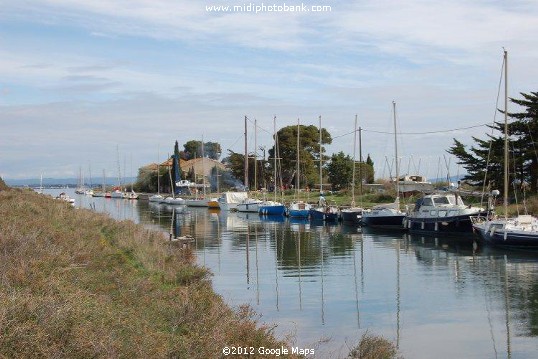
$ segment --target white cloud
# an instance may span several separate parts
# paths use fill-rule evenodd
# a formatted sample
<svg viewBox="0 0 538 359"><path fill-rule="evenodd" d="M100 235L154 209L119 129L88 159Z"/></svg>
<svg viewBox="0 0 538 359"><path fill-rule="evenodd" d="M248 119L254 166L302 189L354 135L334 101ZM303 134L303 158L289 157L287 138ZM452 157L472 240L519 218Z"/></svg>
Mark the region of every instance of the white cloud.
<svg viewBox="0 0 538 359"><path fill-rule="evenodd" d="M157 144L202 137L221 142L225 148L233 147L242 133L242 116L258 117L265 128L272 128L272 116L277 115L279 126L293 124L299 116L302 122L315 124L318 115L322 115L334 136L349 132L357 112L363 128L385 131L390 127L390 102L394 99L398 102L401 127L408 129L446 129L490 121L493 113L503 45L510 51L511 93L536 91L538 47L538 6L530 1L501 2L479 1L331 1L332 12L314 15L310 13L216 14L204 11L211 1L33 1L6 3L0 18L9 29L0 39L0 76L2 80L0 123L10 122L4 132L13 137L25 133L37 138L31 152L16 141L0 141L0 152L21 161L8 163L13 172L35 177L30 166L17 170L24 159L46 147L55 159L50 165L77 170L76 157L68 154L79 151L87 157L108 158L118 142L137 155L137 165L153 161ZM454 134L417 138L402 138L402 155L442 157ZM385 137L371 134L363 138L378 165L393 151ZM332 145L329 150L350 152L352 136L346 136ZM484 132L481 128L456 134L464 139ZM267 134L260 134L260 141L272 142ZM234 2L215 0L215 4Z"/></svg>

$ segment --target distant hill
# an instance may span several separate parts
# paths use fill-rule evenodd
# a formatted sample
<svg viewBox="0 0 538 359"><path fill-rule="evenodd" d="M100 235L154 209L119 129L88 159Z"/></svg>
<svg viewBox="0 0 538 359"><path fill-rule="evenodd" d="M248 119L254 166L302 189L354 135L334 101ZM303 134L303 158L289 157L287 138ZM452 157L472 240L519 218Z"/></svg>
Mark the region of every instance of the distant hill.
<svg viewBox="0 0 538 359"><path fill-rule="evenodd" d="M43 187L58 186L65 186L76 187L78 182L78 178L43 178ZM40 178L20 179L10 179L6 178L4 180L6 184L10 186L21 187L25 186L32 187L40 187ZM118 181L117 178L106 178L105 181L106 185L117 185ZM133 183L136 181L136 177L128 177L122 180L123 183ZM102 185L102 178L97 181L93 181L92 184L94 187ZM91 184L87 181L86 184L88 186Z"/></svg>

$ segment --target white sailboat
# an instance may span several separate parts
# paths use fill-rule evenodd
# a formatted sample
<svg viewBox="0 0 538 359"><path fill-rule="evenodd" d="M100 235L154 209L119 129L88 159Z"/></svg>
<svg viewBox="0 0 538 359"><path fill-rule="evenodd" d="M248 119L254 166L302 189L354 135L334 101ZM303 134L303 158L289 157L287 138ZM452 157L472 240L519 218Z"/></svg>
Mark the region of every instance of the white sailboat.
<svg viewBox="0 0 538 359"><path fill-rule="evenodd" d="M203 168L202 172L203 188L203 194L200 198L200 194L198 188L194 187L195 194L195 198L185 199L185 205L193 207L208 207L210 200L206 196L206 192L205 169L205 151L203 137L202 138L202 142L201 146L202 158L201 156ZM218 203L218 199L211 199L213 200Z"/></svg>
<svg viewBox="0 0 538 359"><path fill-rule="evenodd" d="M508 114L508 67L507 65L508 57L506 49L504 52L505 88L504 109L504 204L504 216L499 218L473 217L473 227L488 244L505 247L511 247L534 248L538 247L538 218L530 215L520 215L509 219L507 215L508 197L508 177L509 169L508 165L509 161L508 150L508 122L507 118ZM494 195L498 194L498 191L494 191Z"/></svg>
<svg viewBox="0 0 538 359"><path fill-rule="evenodd" d="M164 197L160 194L160 168L159 159L159 155L158 153L157 162L157 194L155 194L151 196L149 196L148 201L151 202L158 202L156 203L162 202L164 201Z"/></svg>
<svg viewBox="0 0 538 359"><path fill-rule="evenodd" d="M185 201L183 198L177 197L175 196L173 182L174 184L174 181L172 177L171 170L170 166L168 166L168 170L169 174L171 191L171 196L166 197L162 202L163 203L170 205L185 205Z"/></svg>
<svg viewBox="0 0 538 359"><path fill-rule="evenodd" d="M403 222L406 214L400 210L399 193L399 181L396 181L396 198L394 203L378 205L371 209L363 212L362 217L362 223L367 226L389 229L404 229ZM395 153L396 174L395 178L399 178L399 165L398 152L397 137L396 114L396 104L393 100L394 131Z"/></svg>
<svg viewBox="0 0 538 359"><path fill-rule="evenodd" d="M310 210L312 207L309 203L299 200L300 176L300 122L298 118L297 125L297 149L296 160L295 183L295 200L290 204L288 208L287 213L290 218L308 218L310 214Z"/></svg>

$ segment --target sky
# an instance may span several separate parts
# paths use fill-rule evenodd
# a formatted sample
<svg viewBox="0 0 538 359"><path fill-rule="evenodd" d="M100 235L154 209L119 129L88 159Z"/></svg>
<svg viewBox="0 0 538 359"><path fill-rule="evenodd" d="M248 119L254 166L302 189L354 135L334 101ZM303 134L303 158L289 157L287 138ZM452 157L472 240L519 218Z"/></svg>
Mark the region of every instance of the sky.
<svg viewBox="0 0 538 359"><path fill-rule="evenodd" d="M472 136L483 137L491 130L482 125L494 121L502 65L503 47L509 52L509 96L538 91L538 3L534 0L493 1L477 0L345 0L260 1L208 0L47 0L0 1L0 174L4 179L77 177L80 169L95 176L117 176L118 164L124 175L135 175L139 166L165 159L177 139L180 145L194 139L221 143L224 158L230 150L243 153L244 116L248 117L249 149L272 146L273 118L278 128L298 123L318 126L319 117L334 139L325 152L329 155L341 151L353 157L353 134L355 115L362 130L362 154L369 154L375 163L376 177L388 177L394 154L392 101L396 103L399 157L403 173L420 173L430 178L456 174L464 172L446 152L455 138L471 146ZM215 6L238 6L235 11L215 11ZM288 11L296 4L309 11Z"/></svg>

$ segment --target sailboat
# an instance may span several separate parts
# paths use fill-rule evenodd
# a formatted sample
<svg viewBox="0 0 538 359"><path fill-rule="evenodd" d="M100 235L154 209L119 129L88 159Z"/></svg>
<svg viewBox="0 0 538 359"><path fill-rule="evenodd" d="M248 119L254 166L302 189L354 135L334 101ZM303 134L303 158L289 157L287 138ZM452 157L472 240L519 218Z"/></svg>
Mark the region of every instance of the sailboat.
<svg viewBox="0 0 538 359"><path fill-rule="evenodd" d="M151 202L156 202L158 203L164 201L164 197L160 194L160 168L159 159L159 155L158 153L157 164L157 194L155 194L151 196L149 196L148 201Z"/></svg>
<svg viewBox="0 0 538 359"><path fill-rule="evenodd" d="M195 194L195 199L185 199L185 205L193 207L209 207L209 200L206 196L206 187L205 164L205 154L203 136L202 139L201 149L202 155L201 160L202 158L202 170L203 190L203 194L200 198L198 188L194 186ZM211 199L213 200L218 203L218 199Z"/></svg>
<svg viewBox="0 0 538 359"><path fill-rule="evenodd" d="M308 218L310 213L311 205L308 203L299 200L298 197L300 185L300 123L298 119L297 126L297 149L296 160L295 183L295 194L296 200L290 204L288 208L287 213L290 218Z"/></svg>
<svg viewBox="0 0 538 359"><path fill-rule="evenodd" d="M103 168L103 181L101 191L94 191L92 195L94 197L104 197L106 196L106 192L105 175L105 171Z"/></svg>
<svg viewBox="0 0 538 359"><path fill-rule="evenodd" d="M362 221L362 216L363 208L356 207L355 200L355 172L356 158L355 160L356 152L356 144L357 122L357 114L355 117L354 135L353 158L352 181L352 196L351 207L349 208L342 209L341 212L342 221L348 223L359 225ZM362 155L359 162L362 165Z"/></svg>
<svg viewBox="0 0 538 359"><path fill-rule="evenodd" d="M285 213L285 206L281 203L277 201L277 193L279 188L277 178L277 159L279 151L277 151L278 141L277 143L276 120L276 116L273 120L274 134L274 142L273 165L274 169L273 173L274 183L274 201L263 201L261 204L260 202L258 211L260 215L278 215L283 216Z"/></svg>
<svg viewBox="0 0 538 359"><path fill-rule="evenodd" d="M508 83L507 76L508 76L507 63L508 57L506 49L504 52L505 87L504 116L504 212L504 216L500 218L476 217L473 218L473 227L487 243L497 246L510 247L519 247L526 248L533 247L538 248L538 219L530 215L519 215L513 218L508 218L507 214L508 198L508 117ZM493 195L497 195L499 191L494 191Z"/></svg>
<svg viewBox="0 0 538 359"><path fill-rule="evenodd" d="M43 175L41 172L40 179L40 186L38 190L36 191L38 194L42 194L44 193L43 188Z"/></svg>
<svg viewBox="0 0 538 359"><path fill-rule="evenodd" d="M85 194L85 193L87 189L84 183L84 176L82 173L82 169L83 168L79 167L79 174L77 187L75 190L75 194Z"/></svg>
<svg viewBox="0 0 538 359"><path fill-rule="evenodd" d="M367 211L364 211L362 215L362 223L367 226L388 229L404 229L403 222L406 214L400 210L399 195L399 181L396 181L396 198L394 203L378 205ZM393 100L394 131L395 151L396 174L395 178L399 178L398 148L397 143L396 109L396 104Z"/></svg>
<svg viewBox="0 0 538 359"><path fill-rule="evenodd" d="M124 198L124 194L122 190L121 173L120 161L119 154L119 148L117 145L117 155L118 175L118 186L113 188L113 190L111 193L111 198L115 198L120 199Z"/></svg>
<svg viewBox="0 0 538 359"><path fill-rule="evenodd" d="M170 166L168 166L168 170L170 181L171 192L171 196L166 197L162 202L171 205L183 205L185 204L185 200L179 197L175 197L175 191L174 186L173 184L180 180L179 173L179 160L176 155L173 155L172 157L175 164L176 172L174 175L175 178L172 178L172 175Z"/></svg>
<svg viewBox="0 0 538 359"><path fill-rule="evenodd" d="M317 207L310 209L310 219L313 220L331 222L336 222L339 217L339 211L337 207L328 205L323 195L323 187L322 164L323 155L322 146L322 138L321 115L319 118L319 163L320 185L320 195Z"/></svg>

